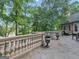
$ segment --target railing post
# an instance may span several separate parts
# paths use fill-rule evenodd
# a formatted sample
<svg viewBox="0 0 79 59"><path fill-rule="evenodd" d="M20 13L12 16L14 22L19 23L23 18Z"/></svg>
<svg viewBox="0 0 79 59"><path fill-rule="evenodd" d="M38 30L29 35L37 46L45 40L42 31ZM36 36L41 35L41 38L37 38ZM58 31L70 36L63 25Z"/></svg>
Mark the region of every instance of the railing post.
<svg viewBox="0 0 79 59"><path fill-rule="evenodd" d="M40 46L44 46L45 42L45 36L46 35L42 34L42 45Z"/></svg>

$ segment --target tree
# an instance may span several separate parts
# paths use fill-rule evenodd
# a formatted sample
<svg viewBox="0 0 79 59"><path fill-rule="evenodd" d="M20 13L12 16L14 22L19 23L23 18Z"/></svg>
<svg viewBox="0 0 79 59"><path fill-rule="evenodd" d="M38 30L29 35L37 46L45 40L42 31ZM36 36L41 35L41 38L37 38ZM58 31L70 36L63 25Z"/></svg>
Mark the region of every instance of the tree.
<svg viewBox="0 0 79 59"><path fill-rule="evenodd" d="M31 0L13 0L13 8L11 14L12 19L13 17L13 21L15 21L15 23L16 35L18 35L18 25L22 23L21 21L23 21L24 24L25 22L24 23L26 16L22 14L27 12L26 11L23 7L24 7L23 3L24 3L28 4L26 3L30 1ZM25 11L24 12L24 10L25 10Z"/></svg>
<svg viewBox="0 0 79 59"><path fill-rule="evenodd" d="M77 1L74 2L70 4L70 10L71 14L75 14L73 13L79 12L79 2Z"/></svg>
<svg viewBox="0 0 79 59"><path fill-rule="evenodd" d="M57 24L59 25L63 22L61 21L65 21L66 22L68 17L70 16L68 14L70 13L69 2L71 0L44 0L42 7L43 5L44 7L48 12L47 15L49 16L46 18L51 19L47 21L52 25L52 26L48 26L49 28L53 27L53 29L58 28L61 26L58 27ZM54 26L55 24L57 27ZM51 20L52 20L53 21L51 21ZM49 21L50 21L50 22L49 22Z"/></svg>
<svg viewBox="0 0 79 59"><path fill-rule="evenodd" d="M0 14L1 21L3 21L4 22L6 26L5 25L5 35L2 36L7 36L8 29L8 25L9 19L6 18L10 18L6 15L6 4L10 1L8 0L1 0L0 3L0 11L1 9ZM0 27L3 28L4 28L4 27ZM2 32L3 32L3 31L2 30Z"/></svg>

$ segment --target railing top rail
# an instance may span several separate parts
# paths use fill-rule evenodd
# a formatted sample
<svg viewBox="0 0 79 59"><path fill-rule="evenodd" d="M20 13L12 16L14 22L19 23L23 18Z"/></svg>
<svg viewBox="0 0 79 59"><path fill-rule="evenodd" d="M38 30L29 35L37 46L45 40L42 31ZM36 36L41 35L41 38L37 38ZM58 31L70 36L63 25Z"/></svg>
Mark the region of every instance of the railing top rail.
<svg viewBox="0 0 79 59"><path fill-rule="evenodd" d="M43 35L45 33L43 32L37 32L33 34L22 35L18 36L10 37L1 38L0 41L1 42L12 40L19 39L27 37L30 37L39 35Z"/></svg>

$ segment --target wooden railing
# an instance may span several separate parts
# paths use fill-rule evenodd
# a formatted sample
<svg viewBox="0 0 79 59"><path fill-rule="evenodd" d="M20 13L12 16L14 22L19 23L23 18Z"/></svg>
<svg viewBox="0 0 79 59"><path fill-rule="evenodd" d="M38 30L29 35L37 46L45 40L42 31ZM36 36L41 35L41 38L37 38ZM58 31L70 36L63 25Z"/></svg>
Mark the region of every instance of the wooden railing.
<svg viewBox="0 0 79 59"><path fill-rule="evenodd" d="M0 40L0 55L9 57L10 59L15 58L19 56L32 50L32 49L36 49L35 48L40 46L44 38L44 33L34 33L36 34L31 34L20 36L13 37L9 37L1 39Z"/></svg>

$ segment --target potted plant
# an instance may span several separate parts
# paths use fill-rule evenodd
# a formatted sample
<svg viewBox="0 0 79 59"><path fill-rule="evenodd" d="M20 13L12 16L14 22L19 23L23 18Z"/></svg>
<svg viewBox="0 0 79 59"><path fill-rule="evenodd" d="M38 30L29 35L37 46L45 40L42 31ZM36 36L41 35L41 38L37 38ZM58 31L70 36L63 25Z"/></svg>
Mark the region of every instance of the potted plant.
<svg viewBox="0 0 79 59"><path fill-rule="evenodd" d="M44 47L49 47L50 40L50 36L48 35L46 35L45 38L46 46Z"/></svg>
<svg viewBox="0 0 79 59"><path fill-rule="evenodd" d="M2 53L0 51L0 56L2 56Z"/></svg>

